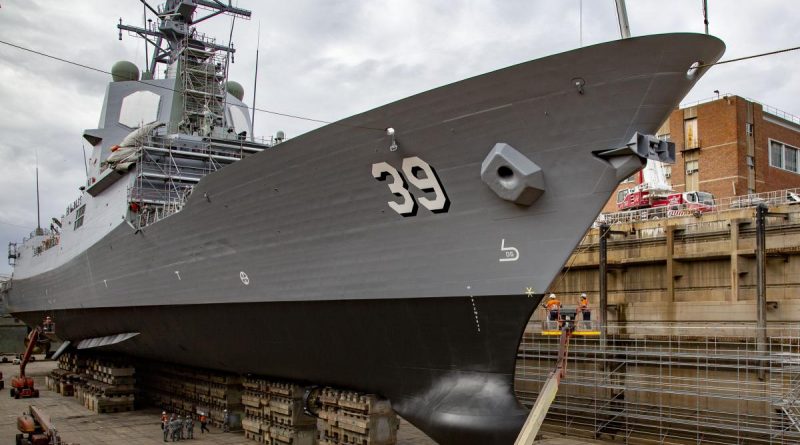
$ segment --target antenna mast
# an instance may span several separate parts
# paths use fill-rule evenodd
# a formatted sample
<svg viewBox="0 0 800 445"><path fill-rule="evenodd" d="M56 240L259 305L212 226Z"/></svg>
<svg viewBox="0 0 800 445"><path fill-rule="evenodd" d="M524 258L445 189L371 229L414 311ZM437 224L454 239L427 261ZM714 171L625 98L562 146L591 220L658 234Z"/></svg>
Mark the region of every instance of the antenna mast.
<svg viewBox="0 0 800 445"><path fill-rule="evenodd" d="M704 20L705 30L705 34L709 35L709 28L708 11L708 7L707 0L703 0L703 10Z"/></svg>
<svg viewBox="0 0 800 445"><path fill-rule="evenodd" d="M616 6L619 24L621 38L626 39L631 37L626 7L625 0L616 0Z"/></svg>
<svg viewBox="0 0 800 445"><path fill-rule="evenodd" d="M42 232L40 220L40 203L39 180L38 155L38 148L36 151L36 165L35 170L36 192L37 214L37 227L36 234L41 236Z"/></svg>
<svg viewBox="0 0 800 445"><path fill-rule="evenodd" d="M256 104L257 76L258 72L259 51L260 45L260 22L259 20L258 31L258 36L256 53L255 64L254 80L253 93L253 97L251 114L251 138L255 138L254 129L255 112Z"/></svg>
<svg viewBox="0 0 800 445"><path fill-rule="evenodd" d="M86 182L88 186L89 177L87 160L86 159L86 155L85 144L84 146L82 142L83 159L85 168L86 178Z"/></svg>

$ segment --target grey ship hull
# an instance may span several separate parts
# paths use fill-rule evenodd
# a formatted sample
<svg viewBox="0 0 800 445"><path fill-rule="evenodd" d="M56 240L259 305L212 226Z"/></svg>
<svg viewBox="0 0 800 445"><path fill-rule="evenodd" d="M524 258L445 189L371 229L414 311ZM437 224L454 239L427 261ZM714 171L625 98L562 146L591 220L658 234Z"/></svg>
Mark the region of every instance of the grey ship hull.
<svg viewBox="0 0 800 445"><path fill-rule="evenodd" d="M635 170L598 158L596 152L624 146L635 132L653 133L698 79L686 77L693 61L715 62L725 48L720 40L704 35L674 34L617 41L536 60L423 93L313 131L204 177L181 212L137 233L124 224L66 265L29 279L13 281L7 300L11 312L33 326L47 313L55 316L61 338L76 340L137 331L138 337L106 348L179 363L316 382L373 391L390 397L398 412L442 444L511 444L526 414L513 397L513 372L517 346L525 324L541 297L620 180ZM402 217L387 206L387 201L402 201L371 175L371 165L385 161L399 170L403 159L416 155L433 167L450 200L448 211L434 214L421 206L414 216ZM480 180L481 163L497 142L513 146L543 168L546 191L532 206L520 206L499 198ZM399 150L390 152L385 127L396 128ZM505 245L518 249L518 261L500 261ZM586 81L581 92L573 84L576 77ZM409 188L413 196L434 196Z"/></svg>

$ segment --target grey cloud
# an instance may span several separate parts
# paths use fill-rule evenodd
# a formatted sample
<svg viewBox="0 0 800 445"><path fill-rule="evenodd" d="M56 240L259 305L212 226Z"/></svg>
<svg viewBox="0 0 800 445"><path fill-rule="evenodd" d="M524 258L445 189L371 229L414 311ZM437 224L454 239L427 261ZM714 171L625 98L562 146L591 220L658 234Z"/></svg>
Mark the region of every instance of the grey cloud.
<svg viewBox="0 0 800 445"><path fill-rule="evenodd" d="M579 1L512 0L426 1L413 0L260 2L240 0L240 6L253 9L253 20L235 22L236 63L230 67L231 78L245 85L245 101L250 103L259 20L262 28L257 107L326 120L336 120L424 90L520 62L578 47ZM59 216L65 205L77 196L76 188L84 179L80 150L81 131L96 125L108 76L0 46L0 220L32 227L35 222L31 148L40 148L44 215ZM126 24L142 24L142 5L135 0L66 2L6 0L0 10L0 39L12 41L107 70L118 60L132 60L142 67L143 45L125 34L119 43L115 26L120 16ZM729 58L796 45L797 16L793 2L732 0L711 3L711 31L726 40ZM788 54L715 67L688 96L687 101L712 96L714 89L750 97L800 115L796 100L800 92L799 53ZM702 32L701 3L695 0L638 0L627 3L633 35L678 31ZM588 45L619 38L613 2L583 0L583 44ZM256 135L272 134L281 129L294 137L321 124L257 112ZM199 29L226 43L231 20L222 18L203 23ZM0 223L0 247L28 232Z"/></svg>

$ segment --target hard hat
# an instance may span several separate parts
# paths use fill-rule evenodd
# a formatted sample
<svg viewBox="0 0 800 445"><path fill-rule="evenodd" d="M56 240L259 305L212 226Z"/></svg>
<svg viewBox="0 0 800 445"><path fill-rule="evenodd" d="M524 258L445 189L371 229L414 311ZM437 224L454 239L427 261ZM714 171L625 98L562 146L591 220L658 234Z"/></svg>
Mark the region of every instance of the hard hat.
<svg viewBox="0 0 800 445"><path fill-rule="evenodd" d="M549 299L556 299L556 298L555 294L551 293L549 297Z"/></svg>
<svg viewBox="0 0 800 445"><path fill-rule="evenodd" d="M162 411L162 415L167 413L166 412L166 411Z"/></svg>
<svg viewBox="0 0 800 445"><path fill-rule="evenodd" d="M584 298L588 295L585 293L581 293L581 297L585 297Z"/></svg>
<svg viewBox="0 0 800 445"><path fill-rule="evenodd" d="M227 412L227 409L222 410L225 412Z"/></svg>

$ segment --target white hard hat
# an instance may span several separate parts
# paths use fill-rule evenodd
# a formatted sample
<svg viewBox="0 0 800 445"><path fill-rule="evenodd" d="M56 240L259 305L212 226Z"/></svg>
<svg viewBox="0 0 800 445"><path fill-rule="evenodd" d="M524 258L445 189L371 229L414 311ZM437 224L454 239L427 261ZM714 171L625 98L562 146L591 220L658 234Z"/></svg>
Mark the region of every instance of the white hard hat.
<svg viewBox="0 0 800 445"><path fill-rule="evenodd" d="M227 412L227 409L222 410L225 412Z"/></svg>
<svg viewBox="0 0 800 445"><path fill-rule="evenodd" d="M555 299L556 297L557 296L553 293L551 293L549 297L549 299Z"/></svg>
<svg viewBox="0 0 800 445"><path fill-rule="evenodd" d="M581 297L586 297L587 295L585 292L583 293L581 293Z"/></svg>
<svg viewBox="0 0 800 445"><path fill-rule="evenodd" d="M162 411L162 414L166 414L166 411Z"/></svg>

